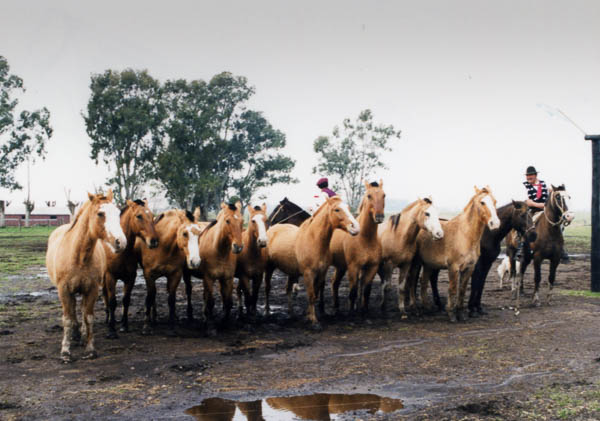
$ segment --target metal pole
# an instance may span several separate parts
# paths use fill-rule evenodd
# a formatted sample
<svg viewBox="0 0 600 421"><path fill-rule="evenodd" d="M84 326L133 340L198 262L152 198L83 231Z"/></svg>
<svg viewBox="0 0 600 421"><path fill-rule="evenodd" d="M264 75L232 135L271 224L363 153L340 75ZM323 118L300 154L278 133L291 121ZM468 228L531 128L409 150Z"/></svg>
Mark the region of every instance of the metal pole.
<svg viewBox="0 0 600 421"><path fill-rule="evenodd" d="M586 135L584 139L592 141L592 196L591 211L592 225L591 232L592 236L591 243L591 291L596 292L600 292L600 135Z"/></svg>

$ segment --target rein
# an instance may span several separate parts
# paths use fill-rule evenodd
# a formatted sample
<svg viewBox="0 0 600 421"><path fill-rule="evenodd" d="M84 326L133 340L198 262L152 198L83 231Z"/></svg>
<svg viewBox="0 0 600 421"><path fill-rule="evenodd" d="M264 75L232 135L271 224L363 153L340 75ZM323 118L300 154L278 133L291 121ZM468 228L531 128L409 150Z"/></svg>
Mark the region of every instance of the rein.
<svg viewBox="0 0 600 421"><path fill-rule="evenodd" d="M283 223L293 217L305 211L301 209L301 210L297 212L292 214L285 218L280 221L276 222L279 223ZM280 208L273 217L273 218L278 214L282 207L280 207Z"/></svg>
<svg viewBox="0 0 600 421"><path fill-rule="evenodd" d="M564 225L565 227L569 225L571 223L567 221L566 221L564 217L565 212L566 212L564 208L557 203L556 197L557 193L553 192L550 200L552 205L553 200L554 204L558 209L561 213L559 220L555 222L551 221L544 210L543 213L547 222L553 226Z"/></svg>

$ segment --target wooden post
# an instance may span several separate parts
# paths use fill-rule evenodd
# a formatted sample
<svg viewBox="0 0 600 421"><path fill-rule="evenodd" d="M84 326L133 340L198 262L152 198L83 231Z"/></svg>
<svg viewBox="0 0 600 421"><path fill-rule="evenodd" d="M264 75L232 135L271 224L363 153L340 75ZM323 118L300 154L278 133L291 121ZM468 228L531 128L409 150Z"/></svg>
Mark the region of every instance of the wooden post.
<svg viewBox="0 0 600 421"><path fill-rule="evenodd" d="M591 243L591 291L596 292L600 292L600 135L586 135L584 139L592 141L592 198L591 209L592 227L591 232L592 236Z"/></svg>

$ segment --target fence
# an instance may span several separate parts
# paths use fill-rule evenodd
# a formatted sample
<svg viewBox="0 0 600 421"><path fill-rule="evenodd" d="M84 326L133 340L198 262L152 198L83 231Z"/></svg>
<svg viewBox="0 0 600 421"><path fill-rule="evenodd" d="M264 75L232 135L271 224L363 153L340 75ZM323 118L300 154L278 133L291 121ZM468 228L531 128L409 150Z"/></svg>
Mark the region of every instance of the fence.
<svg viewBox="0 0 600 421"><path fill-rule="evenodd" d="M69 223L69 217L61 217L55 218L30 218L29 223L29 227L40 226L45 226L49 227L54 226L58 227L58 226ZM26 220L22 218L12 218L6 217L4 227L17 227L21 228L26 227Z"/></svg>

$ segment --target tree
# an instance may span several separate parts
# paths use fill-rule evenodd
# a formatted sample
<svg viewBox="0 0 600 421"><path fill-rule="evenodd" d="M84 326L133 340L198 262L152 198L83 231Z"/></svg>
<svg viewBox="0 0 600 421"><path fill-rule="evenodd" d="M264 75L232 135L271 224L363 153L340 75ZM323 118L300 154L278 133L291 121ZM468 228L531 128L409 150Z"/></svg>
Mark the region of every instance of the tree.
<svg viewBox="0 0 600 421"><path fill-rule="evenodd" d="M167 137L167 141L157 160L156 177L166 188L168 198L178 205L190 209L199 205L204 219L209 210L217 211L221 202L229 195L237 195L246 205L259 188L281 182L295 182L289 175L294 165L294 161L277 152L285 146L285 135L272 127L260 112L246 109L246 103L255 90L249 86L246 78L223 72L213 77L208 83L198 80L189 82L185 80L166 81L163 91L163 98L169 117L165 120L163 129Z"/></svg>
<svg viewBox="0 0 600 421"><path fill-rule="evenodd" d="M319 154L318 163L313 169L313 173L318 173L326 175L332 178L334 188L343 192L348 203L353 210L357 208L364 193L364 180L373 175L374 170L387 168L382 159L383 152L392 152L391 141L395 138L400 138L401 130L396 131L392 125L374 125L372 111L368 109L360 112L354 123L348 118L344 119L341 130L337 125L333 130L332 137L321 136L316 139L313 144L314 151Z"/></svg>
<svg viewBox="0 0 600 421"><path fill-rule="evenodd" d="M87 114L83 115L85 121L87 132L91 139L91 158L98 164L100 159L114 172L112 177L107 180L107 185L112 186L117 202L122 203L127 199L135 198L140 188L153 174L155 157L159 150L161 140L159 129L166 115L164 107L160 97L161 91L160 83L149 75L146 69L142 71L127 69L121 72L108 70L101 74L92 75L90 84L91 96L87 106Z"/></svg>
<svg viewBox="0 0 600 421"><path fill-rule="evenodd" d="M50 114L47 108L31 111L23 110L19 112L18 107L19 101L16 96L25 92L23 80L19 77L10 73L10 67L7 60L0 55L0 186L10 191L22 189L21 185L15 178L15 173L21 164L27 160L34 162L36 157L45 158L46 144L52 135L52 129L50 125Z"/></svg>

